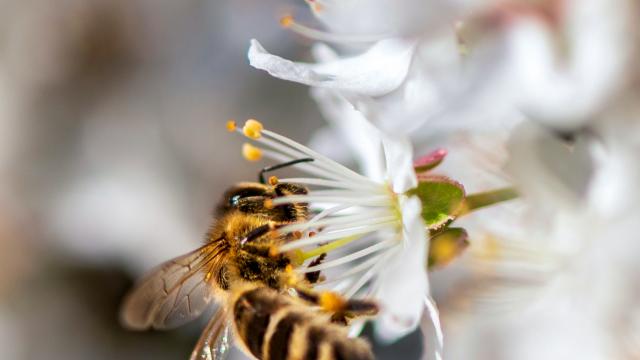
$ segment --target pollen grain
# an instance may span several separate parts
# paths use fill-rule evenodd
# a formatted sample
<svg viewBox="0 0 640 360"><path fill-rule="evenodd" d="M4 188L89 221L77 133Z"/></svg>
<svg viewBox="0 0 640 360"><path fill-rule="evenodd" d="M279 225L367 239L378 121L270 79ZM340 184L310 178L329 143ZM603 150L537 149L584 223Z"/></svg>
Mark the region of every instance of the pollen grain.
<svg viewBox="0 0 640 360"><path fill-rule="evenodd" d="M280 25L285 28L287 28L294 24L294 19L292 15L286 15L280 18Z"/></svg>
<svg viewBox="0 0 640 360"><path fill-rule="evenodd" d="M264 128L262 124L262 123L257 120L253 119L248 119L245 123L243 127L243 134L248 137L252 139L259 139L262 135L261 133Z"/></svg>
<svg viewBox="0 0 640 360"><path fill-rule="evenodd" d="M249 161L257 161L261 159L262 157L262 150L248 143L245 143L242 148L242 153L244 158Z"/></svg>

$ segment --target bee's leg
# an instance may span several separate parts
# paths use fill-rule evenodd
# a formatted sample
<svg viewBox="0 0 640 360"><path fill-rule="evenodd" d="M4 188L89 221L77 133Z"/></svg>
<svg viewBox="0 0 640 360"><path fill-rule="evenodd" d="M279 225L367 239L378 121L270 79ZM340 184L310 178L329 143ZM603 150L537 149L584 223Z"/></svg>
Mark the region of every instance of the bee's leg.
<svg viewBox="0 0 640 360"><path fill-rule="evenodd" d="M284 227L287 224L278 224L271 222L267 223L269 224L265 224L258 227L249 232L240 242L241 247L242 246L255 240L271 231Z"/></svg>
<svg viewBox="0 0 640 360"><path fill-rule="evenodd" d="M302 159L297 159L293 160L283 163L265 167L260 171L259 176L259 182L263 184L266 184L264 174L268 172L276 170L297 164L307 162L311 162L315 160L312 158L300 158Z"/></svg>
<svg viewBox="0 0 640 360"><path fill-rule="evenodd" d="M319 269L318 271L310 272L305 274L305 279L310 282L308 283L314 284L318 282L320 278L321 271ZM316 266L322 263L326 257L327 253L323 253L319 255L319 256L309 263L308 267Z"/></svg>
<svg viewBox="0 0 640 360"><path fill-rule="evenodd" d="M345 312L349 314L353 314L355 316L372 316L378 314L379 308L376 302L372 300L362 299L348 299L345 305Z"/></svg>
<svg viewBox="0 0 640 360"><path fill-rule="evenodd" d="M251 231L240 241L240 245L242 246L255 240L273 230L276 228L276 224L270 223L268 224L262 225L256 228Z"/></svg>
<svg viewBox="0 0 640 360"><path fill-rule="evenodd" d="M334 313L331 317L330 319L331 323L337 324L340 325L347 326L349 323L348 319L344 312L340 312L338 313Z"/></svg>
<svg viewBox="0 0 640 360"><path fill-rule="evenodd" d="M279 183L274 186L274 190L277 196L300 195L305 195L308 193L308 189L304 186L292 183Z"/></svg>
<svg viewBox="0 0 640 360"><path fill-rule="evenodd" d="M334 323L346 325L349 319L361 316L372 316L377 314L379 310L377 303L371 300L363 299L346 299L336 293L330 292L319 293L308 290L295 288L297 295L302 299L314 305L320 306L326 312L332 313L331 320Z"/></svg>
<svg viewBox="0 0 640 360"><path fill-rule="evenodd" d="M351 319L362 316L373 316L377 314L379 310L377 303L371 300L359 299L347 299L343 305L343 309L338 309L331 315L331 322L343 325L348 325Z"/></svg>

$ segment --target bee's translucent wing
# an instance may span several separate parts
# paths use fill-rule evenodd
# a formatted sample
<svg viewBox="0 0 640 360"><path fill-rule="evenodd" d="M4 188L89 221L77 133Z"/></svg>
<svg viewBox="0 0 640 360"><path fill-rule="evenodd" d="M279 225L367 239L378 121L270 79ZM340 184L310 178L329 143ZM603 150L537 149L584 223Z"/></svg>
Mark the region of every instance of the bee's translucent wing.
<svg viewBox="0 0 640 360"><path fill-rule="evenodd" d="M190 360L222 360L226 358L232 345L232 336L231 327L227 319L225 310L220 309L208 323L196 345L191 355Z"/></svg>
<svg viewBox="0 0 640 360"><path fill-rule="evenodd" d="M216 246L210 243L191 252L166 262L154 270L140 282L126 298L121 309L121 322L128 328L140 330L152 327L161 329L177 327L199 316L208 306L212 298L211 282L214 277L212 276L220 262Z"/></svg>

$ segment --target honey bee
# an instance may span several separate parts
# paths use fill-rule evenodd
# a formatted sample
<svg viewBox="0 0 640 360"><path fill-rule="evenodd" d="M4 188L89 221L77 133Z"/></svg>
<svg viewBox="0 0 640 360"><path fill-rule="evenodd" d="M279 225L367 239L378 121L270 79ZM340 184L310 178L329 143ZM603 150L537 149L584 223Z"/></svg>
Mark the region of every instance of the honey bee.
<svg viewBox="0 0 640 360"><path fill-rule="evenodd" d="M216 210L217 217L207 234L205 244L198 249L164 263L144 277L125 299L121 311L121 322L128 328L137 330L174 328L198 317L215 301L219 305L193 350L190 359L222 359L230 348L232 332L241 348L258 359L280 360L307 359L350 359L357 360L374 359L368 343L360 338L348 338L345 325L351 317L376 314L376 303L367 300L345 299L334 293L317 293L311 287L319 278L319 273L308 273L302 278L297 278L292 269L295 265L289 254L277 252L277 246L295 239L294 234L281 234L274 230L288 224L308 220L310 211L307 203L297 203L269 206L269 200L282 196L305 194L309 191L302 185L279 182L273 177L266 184L263 173L312 159L299 159L263 169L260 173L260 182L248 182L237 184L226 191ZM319 264L325 258L321 254L312 264Z"/></svg>

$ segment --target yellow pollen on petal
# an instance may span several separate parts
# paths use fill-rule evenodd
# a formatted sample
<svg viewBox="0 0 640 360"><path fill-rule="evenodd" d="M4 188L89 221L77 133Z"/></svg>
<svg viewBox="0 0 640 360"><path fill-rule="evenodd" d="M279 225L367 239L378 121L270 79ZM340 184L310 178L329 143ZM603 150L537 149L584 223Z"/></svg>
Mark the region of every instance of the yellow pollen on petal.
<svg viewBox="0 0 640 360"><path fill-rule="evenodd" d="M270 178L269 176L268 183L272 186L274 186L278 184L279 179L275 176L271 176Z"/></svg>
<svg viewBox="0 0 640 360"><path fill-rule="evenodd" d="M262 136L261 132L264 128L261 122L258 121L254 119L248 119L245 123L243 127L243 134L248 137L252 139L257 139L261 137Z"/></svg>
<svg viewBox="0 0 640 360"><path fill-rule="evenodd" d="M249 161L257 161L261 159L262 157L262 150L248 143L244 143L242 149L242 154L245 159Z"/></svg>
<svg viewBox="0 0 640 360"><path fill-rule="evenodd" d="M234 120L230 120L226 122L226 129L230 132L232 132L236 130L237 126L235 121Z"/></svg>
<svg viewBox="0 0 640 360"><path fill-rule="evenodd" d="M345 305L345 301L339 294L329 291L325 291L320 294L319 299L319 304L325 311L330 312L338 312L343 310Z"/></svg>
<svg viewBox="0 0 640 360"><path fill-rule="evenodd" d="M285 271L287 274L291 274L293 271L293 265L289 264L287 266L286 264Z"/></svg>
<svg viewBox="0 0 640 360"><path fill-rule="evenodd" d="M280 18L280 25L285 28L287 28L291 26L294 22L294 19L292 15L286 15Z"/></svg>

